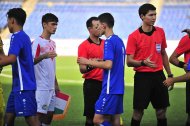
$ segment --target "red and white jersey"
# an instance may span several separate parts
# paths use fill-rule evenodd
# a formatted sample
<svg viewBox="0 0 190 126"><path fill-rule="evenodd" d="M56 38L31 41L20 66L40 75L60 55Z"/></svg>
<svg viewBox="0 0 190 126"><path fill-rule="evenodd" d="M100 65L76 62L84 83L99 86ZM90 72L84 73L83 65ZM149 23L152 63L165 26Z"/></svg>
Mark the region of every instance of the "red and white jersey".
<svg viewBox="0 0 190 126"><path fill-rule="evenodd" d="M35 75L36 79L37 86L37 90L48 90L55 89L55 72L56 74L55 65L55 58L46 58L48 59L44 59L35 65L34 66ZM39 56L51 51L55 51L56 49L55 42L51 40L47 40L43 38L41 36L39 37L33 41L32 46L32 52L33 58L35 58L39 57Z"/></svg>

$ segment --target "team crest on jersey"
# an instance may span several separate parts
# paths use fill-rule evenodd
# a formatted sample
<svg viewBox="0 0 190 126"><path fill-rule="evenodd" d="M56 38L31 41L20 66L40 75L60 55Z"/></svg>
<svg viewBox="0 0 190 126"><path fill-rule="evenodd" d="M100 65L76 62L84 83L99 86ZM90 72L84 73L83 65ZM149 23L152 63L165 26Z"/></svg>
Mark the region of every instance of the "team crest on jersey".
<svg viewBox="0 0 190 126"><path fill-rule="evenodd" d="M43 105L42 108L43 110L47 110L48 108L48 106L47 105Z"/></svg>

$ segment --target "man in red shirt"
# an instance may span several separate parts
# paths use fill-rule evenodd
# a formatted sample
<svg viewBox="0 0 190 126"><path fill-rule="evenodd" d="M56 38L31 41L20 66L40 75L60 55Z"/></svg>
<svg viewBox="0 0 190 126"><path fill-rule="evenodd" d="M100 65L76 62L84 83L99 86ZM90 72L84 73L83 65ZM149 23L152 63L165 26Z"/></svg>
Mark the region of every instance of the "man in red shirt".
<svg viewBox="0 0 190 126"><path fill-rule="evenodd" d="M86 116L86 119L85 126L94 126L93 121L93 119L95 111L95 104L97 100L98 99L102 89L102 81L103 69L98 68L94 68L88 65L79 64L80 71L83 75L84 80L85 79L83 84L84 104L84 114L82 115ZM97 17L92 17L88 19L86 23L86 26L90 34L89 38L81 43L78 48L78 57L83 57L85 58L95 60L93 59L102 60L103 58L104 40L100 39L99 37L100 35L99 22Z"/></svg>
<svg viewBox="0 0 190 126"><path fill-rule="evenodd" d="M190 58L190 29L186 29L181 32L187 32L188 34L182 37L177 47L170 57L170 63L171 63L176 66L185 70L186 73L187 71L187 64ZM188 115L187 121L186 122L186 126L190 126L190 80L189 80L187 81L186 82L186 112ZM179 60L179 55L180 57L183 53L184 55L184 62L183 62Z"/></svg>
<svg viewBox="0 0 190 126"><path fill-rule="evenodd" d="M165 76L163 72L163 65L169 77L172 77L167 54L165 50L167 46L165 36L163 29L155 26L153 26L156 20L156 8L151 4L146 3L139 7L139 15L142 21L142 26L129 35L127 45L126 51L127 55L127 64L129 67L133 67L136 72L134 76L134 94L133 109L134 109L132 118L131 122L131 126L140 126L140 124L144 111L148 106L151 101L153 106L156 111L157 122L157 126L167 126L166 110L169 105L169 98L167 86L163 86L163 81L165 80Z"/></svg>

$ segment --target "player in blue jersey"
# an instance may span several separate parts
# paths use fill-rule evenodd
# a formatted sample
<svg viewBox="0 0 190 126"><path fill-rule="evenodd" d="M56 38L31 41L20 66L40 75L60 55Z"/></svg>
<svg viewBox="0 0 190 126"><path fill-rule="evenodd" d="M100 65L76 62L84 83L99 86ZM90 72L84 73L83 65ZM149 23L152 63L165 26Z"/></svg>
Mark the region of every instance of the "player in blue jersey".
<svg viewBox="0 0 190 126"><path fill-rule="evenodd" d="M16 116L24 116L26 121L29 126L38 126L40 125L36 115L37 111L37 106L35 97L36 83L35 79L33 61L31 47L31 42L29 37L23 30L23 26L25 22L26 18L26 14L24 10L20 8L12 8L14 9L10 9L7 13L8 20L7 20L10 33L13 33L11 37L10 44L9 53L8 51L8 56L2 55L0 55L0 66L5 66L11 64L12 64L12 71L13 79L12 90L9 97L7 104L7 106L5 116L5 125L8 126L14 126L14 121Z"/></svg>
<svg viewBox="0 0 190 126"><path fill-rule="evenodd" d="M114 24L114 20L113 16L109 13L104 13L100 15L99 15L98 19L99 19L101 26L100 25L101 33L101 34L106 36L107 39L105 40L104 51L104 57L103 61L101 61L94 59L89 60L80 56L77 61L80 64L88 65L99 68L104 68L102 87L101 95L100 96L96 103L95 108L95 115L93 120L95 125L108 126L107 121L111 123L112 125L113 126L120 126L120 114L123 113L123 106L124 84L124 77L125 55L125 48L123 42L118 36L114 34L113 29Z"/></svg>

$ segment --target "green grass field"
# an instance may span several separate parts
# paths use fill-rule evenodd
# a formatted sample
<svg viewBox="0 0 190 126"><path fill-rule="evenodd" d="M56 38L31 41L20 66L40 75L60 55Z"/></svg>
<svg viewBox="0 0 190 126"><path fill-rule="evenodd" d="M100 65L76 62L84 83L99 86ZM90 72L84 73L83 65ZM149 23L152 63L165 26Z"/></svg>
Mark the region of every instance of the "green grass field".
<svg viewBox="0 0 190 126"><path fill-rule="evenodd" d="M85 118L83 116L83 97L82 86L83 80L81 77L78 66L76 62L76 57L58 57L57 60L57 67L56 65L57 73L57 77L60 88L63 92L70 94L72 97L70 106L66 116L63 120L59 121L53 121L52 126L84 126L84 122ZM170 102L171 106L168 109L167 115L168 119L168 125L171 126L183 126L185 123L186 118L185 107L185 84L183 83L179 83L175 85L175 89L169 93L170 95ZM134 73L132 69L127 67L126 66L125 75L125 81L126 83L124 101L124 114L122 115L124 122L124 126L129 126L132 114L133 109L132 108L133 100L132 102L133 94L133 77ZM0 80L3 85L4 93L4 98L6 102L11 89L11 67L10 66L6 67L5 67L1 75L0 76ZM146 111L142 120L142 126L156 126L156 119L154 110L152 108L151 103ZM183 70L182 70L171 65L171 67L172 71L175 76L180 75L184 73ZM17 118L15 122L15 126L26 126L26 124L23 118Z"/></svg>

